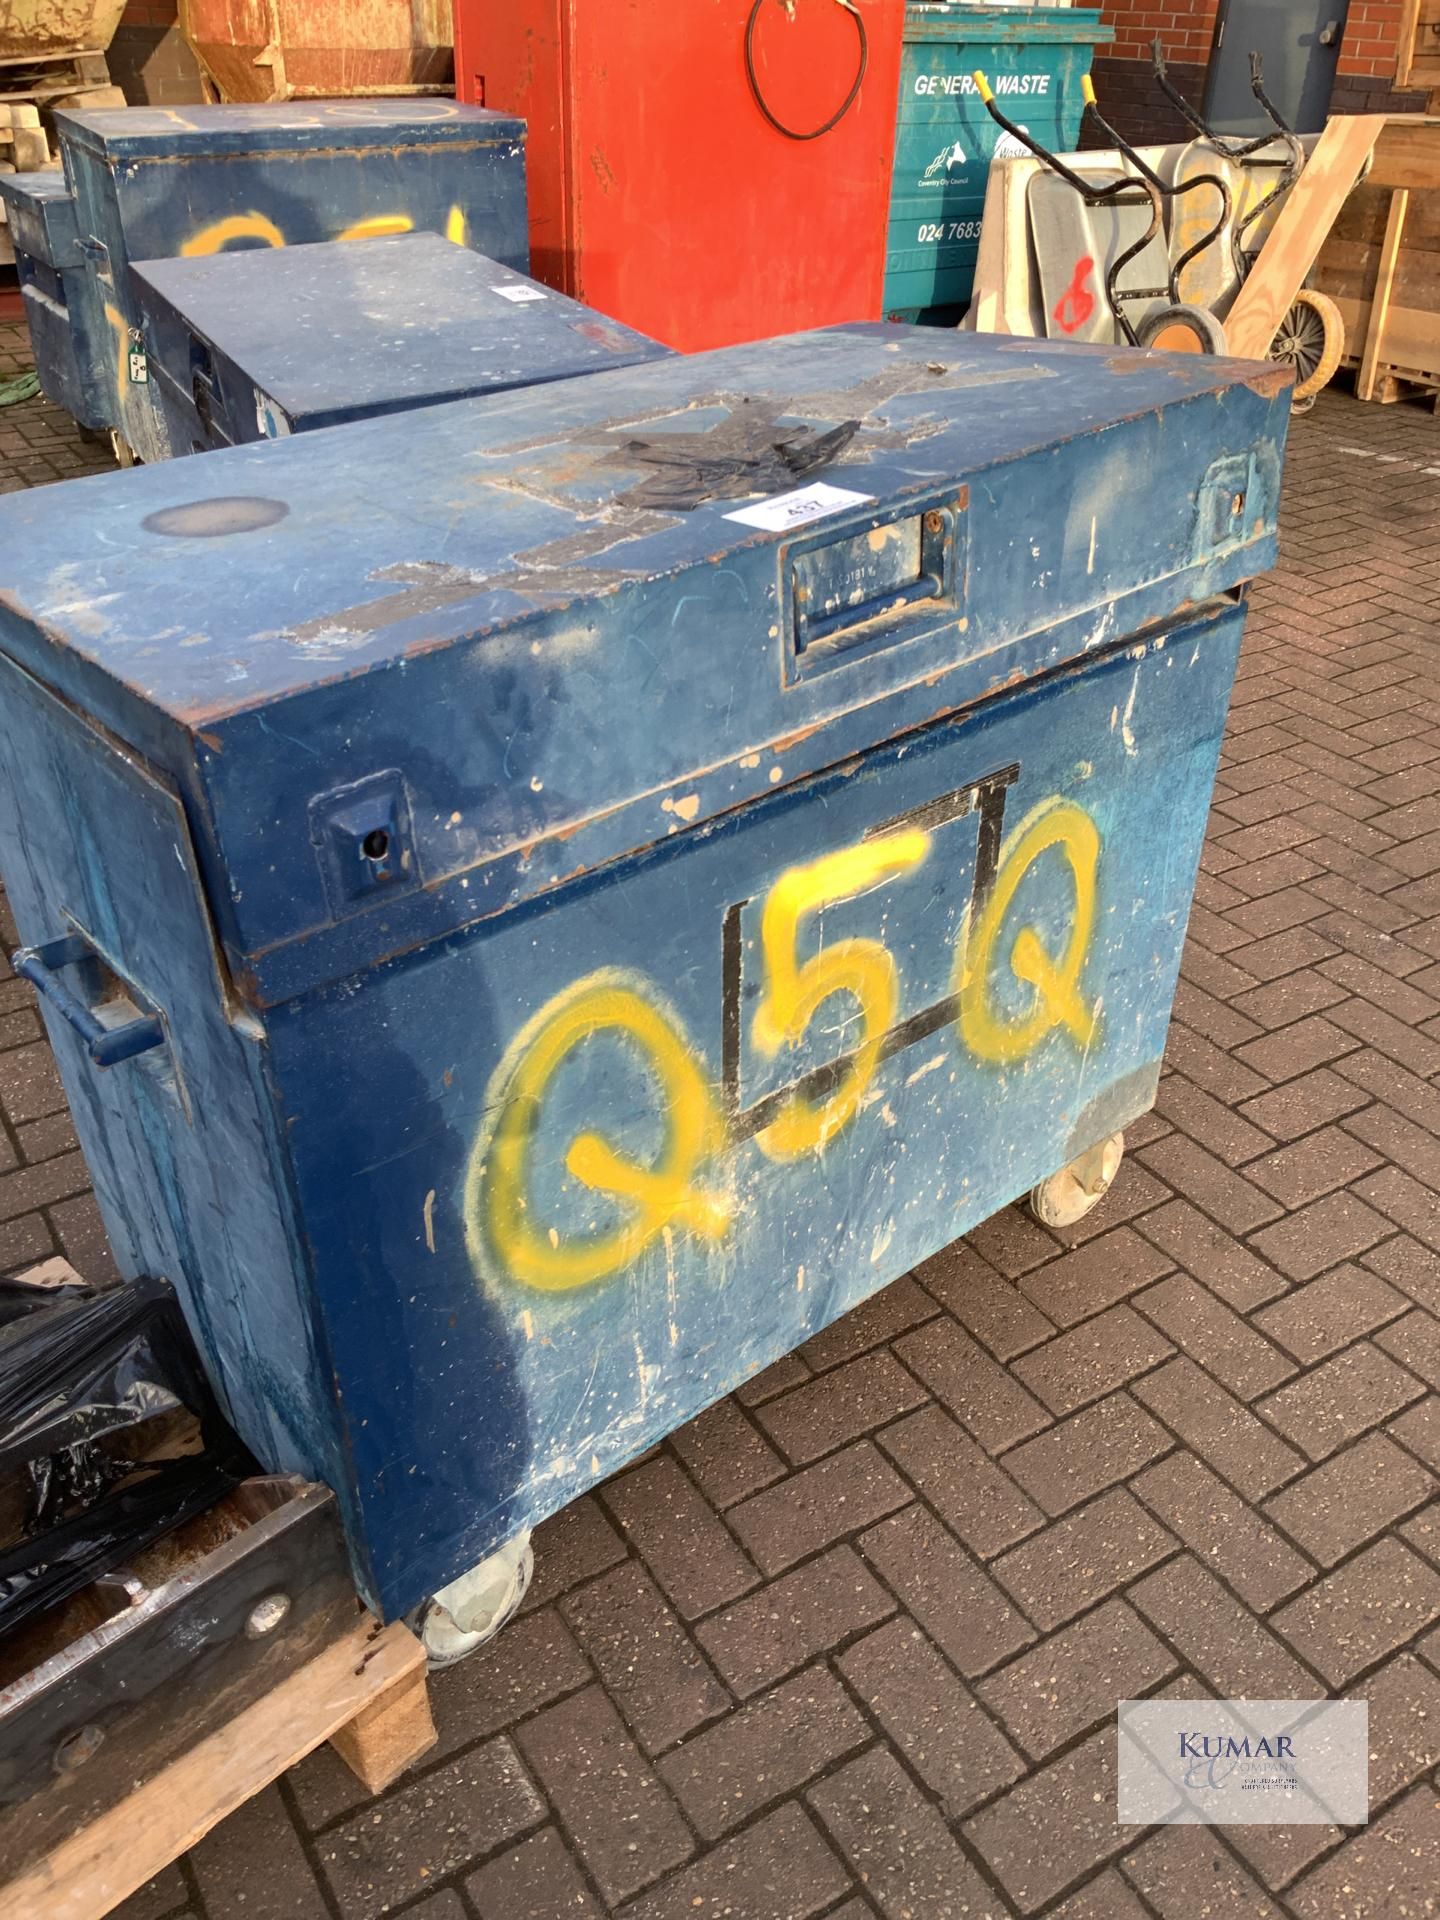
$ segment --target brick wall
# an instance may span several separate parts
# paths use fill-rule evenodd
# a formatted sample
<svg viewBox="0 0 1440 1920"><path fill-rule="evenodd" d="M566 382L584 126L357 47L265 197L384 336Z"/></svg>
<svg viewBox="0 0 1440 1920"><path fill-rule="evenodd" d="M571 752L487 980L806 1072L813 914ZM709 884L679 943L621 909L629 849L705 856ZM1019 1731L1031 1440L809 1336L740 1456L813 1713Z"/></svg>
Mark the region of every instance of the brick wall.
<svg viewBox="0 0 1440 1920"><path fill-rule="evenodd" d="M1163 43L1172 80L1189 100L1200 103L1221 0L1199 0L1187 7L1175 0L1099 0L1103 20L1115 29L1115 42L1093 62L1096 85L1105 114L1124 136L1137 144L1187 138L1181 119L1161 97L1150 73L1150 44L1157 32ZM1331 109L1334 113L1423 112L1426 94L1396 92L1394 83L1403 0L1350 0Z"/></svg>

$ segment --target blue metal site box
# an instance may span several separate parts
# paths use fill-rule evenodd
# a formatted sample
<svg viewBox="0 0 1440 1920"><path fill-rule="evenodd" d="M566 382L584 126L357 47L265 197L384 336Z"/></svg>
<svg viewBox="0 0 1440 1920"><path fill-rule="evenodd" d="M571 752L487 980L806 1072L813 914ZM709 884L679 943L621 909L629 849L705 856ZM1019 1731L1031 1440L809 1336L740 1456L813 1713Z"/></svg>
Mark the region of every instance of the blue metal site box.
<svg viewBox="0 0 1440 1920"><path fill-rule="evenodd" d="M493 260L428 233L141 263L132 270L142 308L148 372L161 400L170 453L177 455L304 431L373 415L643 363L665 355L668 349Z"/></svg>
<svg viewBox="0 0 1440 1920"><path fill-rule="evenodd" d="M57 113L55 120L65 174L0 175L41 382L45 392L88 429L117 431L143 460L164 459L168 448L160 406L146 376L140 309L129 271L132 262L424 230L442 233L523 271L528 264L523 120L450 101L357 99L282 105L226 105Z"/></svg>
<svg viewBox="0 0 1440 1920"><path fill-rule="evenodd" d="M795 336L11 495L0 502L0 859L122 1269L173 1276L230 1415L267 1467L303 1469L338 1489L362 1590L389 1615L407 1608L1146 1109L1153 1100L1245 608L1237 589L1272 562L1289 378L1275 366L872 325Z"/></svg>
<svg viewBox="0 0 1440 1920"><path fill-rule="evenodd" d="M963 308L970 299L991 157L1001 141L1021 149L991 121L973 85L974 70L985 72L1004 111L1053 152L1074 149L1083 108L1080 82L1089 71L1094 46L1112 41L1114 28L1101 24L1099 12L1080 8L969 5L960 0L907 5L883 298L887 315L908 320L931 308Z"/></svg>

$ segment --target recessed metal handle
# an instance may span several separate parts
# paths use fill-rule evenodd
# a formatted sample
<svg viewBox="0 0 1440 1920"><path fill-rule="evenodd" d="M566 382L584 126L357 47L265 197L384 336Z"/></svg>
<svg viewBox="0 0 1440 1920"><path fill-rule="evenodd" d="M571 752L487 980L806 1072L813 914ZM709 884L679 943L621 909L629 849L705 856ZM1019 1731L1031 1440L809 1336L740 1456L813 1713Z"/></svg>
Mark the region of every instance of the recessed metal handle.
<svg viewBox="0 0 1440 1920"><path fill-rule="evenodd" d="M59 970L87 959L104 959L83 935L72 933L35 947L18 949L11 960L16 973L30 982L55 1011L80 1037L94 1066L105 1069L165 1043L164 1027L158 1016L145 1014L119 1025L107 1025L59 976Z"/></svg>

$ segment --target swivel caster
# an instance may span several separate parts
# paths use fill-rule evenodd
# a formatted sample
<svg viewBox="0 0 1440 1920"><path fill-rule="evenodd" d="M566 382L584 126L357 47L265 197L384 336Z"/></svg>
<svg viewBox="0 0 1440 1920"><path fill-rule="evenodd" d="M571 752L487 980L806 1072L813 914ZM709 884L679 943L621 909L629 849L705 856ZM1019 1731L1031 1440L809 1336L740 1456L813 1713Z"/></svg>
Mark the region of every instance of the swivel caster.
<svg viewBox="0 0 1440 1920"><path fill-rule="evenodd" d="M423 1643L431 1670L449 1666L467 1657L493 1638L516 1612L528 1589L533 1573L532 1537L527 1529L423 1603L409 1622Z"/></svg>
<svg viewBox="0 0 1440 1920"><path fill-rule="evenodd" d="M1029 1197L1030 1208L1036 1219L1046 1226L1057 1228L1072 1226L1089 1214L1106 1195L1120 1166L1123 1154L1123 1134L1116 1133L1104 1139L1073 1161L1035 1186Z"/></svg>

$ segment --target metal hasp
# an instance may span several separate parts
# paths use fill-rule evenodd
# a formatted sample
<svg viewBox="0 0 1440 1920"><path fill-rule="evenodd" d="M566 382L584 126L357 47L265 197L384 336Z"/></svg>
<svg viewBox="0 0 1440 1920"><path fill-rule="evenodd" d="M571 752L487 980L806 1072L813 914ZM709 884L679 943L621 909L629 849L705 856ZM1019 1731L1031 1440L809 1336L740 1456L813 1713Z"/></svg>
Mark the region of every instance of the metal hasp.
<svg viewBox="0 0 1440 1920"><path fill-rule="evenodd" d="M427 232L387 237L140 263L132 271L143 313L151 382L157 387L170 452L176 455L300 432L386 412L639 364L669 350L492 259Z"/></svg>
<svg viewBox="0 0 1440 1920"><path fill-rule="evenodd" d="M272 105L205 105L54 114L64 173L0 175L0 191L15 238L17 267L41 383L47 395L92 431L114 431L145 461L164 459L170 450L161 401L148 372L144 318L129 267L138 262L421 231L440 233L522 272L527 266L524 123L515 117L443 100L358 99Z"/></svg>
<svg viewBox="0 0 1440 1920"><path fill-rule="evenodd" d="M1243 583L1272 564L1289 381L1278 367L876 325L836 329L405 413L0 500L0 853L23 939L37 945L79 926L163 1018L166 1044L100 1073L65 1020L46 1015L120 1266L172 1276L234 1424L263 1463L335 1486L362 1590L392 1616L439 1589L901 1273L1118 1132L1152 1103L1244 614Z"/></svg>
<svg viewBox="0 0 1440 1920"><path fill-rule="evenodd" d="M1081 86L1096 47L1110 44L1115 30L1084 8L984 6L931 0L906 6L884 282L885 313L906 320L932 308L962 309L970 299L991 158L1019 148L996 131L971 77L978 67L987 74L1007 112L1053 151L1069 152L1076 143L1083 109Z"/></svg>

